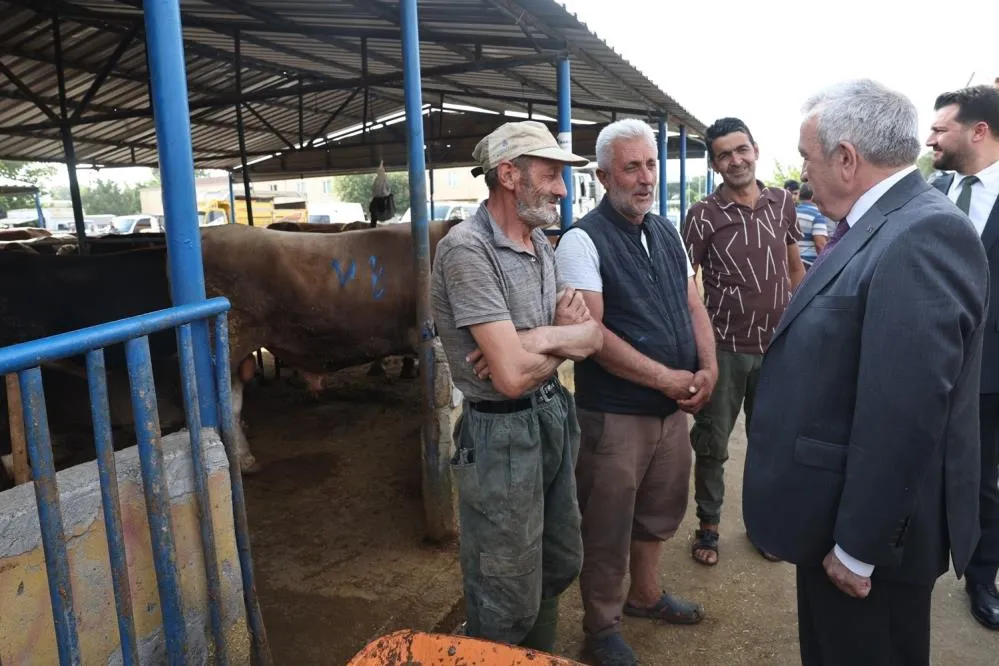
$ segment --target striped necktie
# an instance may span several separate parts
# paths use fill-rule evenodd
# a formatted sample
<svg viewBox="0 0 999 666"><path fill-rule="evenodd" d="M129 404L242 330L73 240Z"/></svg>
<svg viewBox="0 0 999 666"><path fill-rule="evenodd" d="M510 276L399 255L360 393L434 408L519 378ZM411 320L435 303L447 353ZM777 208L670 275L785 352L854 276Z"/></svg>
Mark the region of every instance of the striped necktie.
<svg viewBox="0 0 999 666"><path fill-rule="evenodd" d="M845 218L840 220L832 235L828 240L822 251L821 251L812 265L810 271L814 271L828 255L833 247L849 230L850 226Z"/></svg>
<svg viewBox="0 0 999 666"><path fill-rule="evenodd" d="M960 184L961 190L955 204L967 215L969 213L972 190L972 186L979 181L978 177L973 175L964 177Z"/></svg>

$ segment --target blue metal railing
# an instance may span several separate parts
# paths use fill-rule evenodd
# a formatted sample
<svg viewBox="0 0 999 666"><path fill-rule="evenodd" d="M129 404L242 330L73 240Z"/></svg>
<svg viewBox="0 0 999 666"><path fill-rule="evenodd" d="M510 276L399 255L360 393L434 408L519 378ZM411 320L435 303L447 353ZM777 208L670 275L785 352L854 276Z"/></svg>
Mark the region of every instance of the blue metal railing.
<svg viewBox="0 0 999 666"><path fill-rule="evenodd" d="M160 429L148 335L171 327L177 330L184 404L190 436L209 598L210 620L217 664L229 664L221 611L222 595L201 433L202 422L195 365L193 324L214 317L215 345L215 389L219 398L221 433L229 463L234 520L246 610L257 663L272 663L255 587L242 481L235 445L235 423L231 400L227 298L214 298L0 349L0 374L17 373L22 394L27 444L31 462L60 664L80 664L82 659L76 624L66 542L46 412L41 365L85 353L104 517L124 665L139 663L112 443L108 394L103 348L116 344L125 345L142 476L169 664L188 664L188 649L165 476Z"/></svg>

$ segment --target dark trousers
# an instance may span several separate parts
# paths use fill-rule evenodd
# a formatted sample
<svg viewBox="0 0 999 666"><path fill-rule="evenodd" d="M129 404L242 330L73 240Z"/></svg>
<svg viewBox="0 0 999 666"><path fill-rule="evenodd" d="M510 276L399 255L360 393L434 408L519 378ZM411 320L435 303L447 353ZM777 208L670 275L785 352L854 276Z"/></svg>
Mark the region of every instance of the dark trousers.
<svg viewBox="0 0 999 666"><path fill-rule="evenodd" d="M531 408L508 414L483 413L465 406L456 428L457 449L451 465L458 483L461 536L459 549L467 612L467 635L510 644L519 644L534 626L542 600L556 598L577 579L582 563L582 545L574 470L579 448L579 429L573 396L562 387L549 402L536 401Z"/></svg>
<svg viewBox="0 0 999 666"><path fill-rule="evenodd" d="M691 460L691 450L685 413L677 412L667 417L605 413L580 410L581 444L576 473L579 503L582 516L583 564L580 576L580 587L584 610L583 626L586 634L598 637L620 632L622 609L627 597L625 583L629 568L630 548L633 541L665 541L673 536L681 523L687 508Z"/></svg>
<svg viewBox="0 0 999 666"><path fill-rule="evenodd" d="M980 525L981 529L981 538L966 571L966 575L971 582L982 584L994 583L999 569L999 394L981 395L980 410L981 453Z"/></svg>
<svg viewBox="0 0 999 666"><path fill-rule="evenodd" d="M930 662L930 610L933 585L921 586L873 579L871 591L866 599L857 599L840 592L829 579L822 567L800 567L796 567L800 653L803 666L927 666Z"/></svg>

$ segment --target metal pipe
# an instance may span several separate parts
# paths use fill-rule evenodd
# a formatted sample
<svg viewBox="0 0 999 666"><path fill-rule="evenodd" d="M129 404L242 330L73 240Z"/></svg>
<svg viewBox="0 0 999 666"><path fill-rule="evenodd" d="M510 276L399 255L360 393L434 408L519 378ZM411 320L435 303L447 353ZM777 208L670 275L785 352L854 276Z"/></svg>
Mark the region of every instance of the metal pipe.
<svg viewBox="0 0 999 666"><path fill-rule="evenodd" d="M706 194L709 195L714 192L714 170L709 155L705 154L706 166Z"/></svg>
<svg viewBox="0 0 999 666"><path fill-rule="evenodd" d="M184 49L180 16L179 0L147 0L144 4L144 14L151 94L153 104L160 170L172 301L175 306L204 301L206 296L192 152ZM216 427L218 423L216 393L212 379L212 360L209 353L208 329L204 321L194 324L197 375L202 423L209 427Z"/></svg>
<svg viewBox="0 0 999 666"><path fill-rule="evenodd" d="M423 124L417 0L400 0L405 106L408 130L407 135L408 165L412 216L411 231L413 240L420 369L423 382L421 439L423 459L423 482L425 515L429 539L439 542L449 537L448 518L443 514L451 502L444 489L449 488L447 477L449 461L447 453L440 450L436 419L435 386L435 357L433 349L434 328L430 302L430 251Z"/></svg>
<svg viewBox="0 0 999 666"><path fill-rule="evenodd" d="M159 419L148 337L142 336L125 342L131 397L147 513L160 605L162 613L167 655L170 666L185 666L188 662L188 648L175 546L171 520L171 506L166 478Z"/></svg>
<svg viewBox="0 0 999 666"><path fill-rule="evenodd" d="M237 135L240 152L241 170L244 189L244 200L248 226L254 226L252 210L250 176L246 153L245 131L241 105L238 101L235 106L237 122ZM241 96L242 88L242 68L240 31L236 28L234 36L234 56L235 78L237 97ZM236 212L234 204L231 212L232 222L236 222Z"/></svg>
<svg viewBox="0 0 999 666"><path fill-rule="evenodd" d="M34 195L34 200L36 211L37 219L38 217L39 228L46 228L46 225L43 212L42 207L40 200L40 196L37 191Z"/></svg>
<svg viewBox="0 0 999 666"><path fill-rule="evenodd" d="M75 229L77 235L79 252L82 256L89 254L89 247L86 238L86 231L81 193L76 172L77 163L71 128L68 122L68 111L65 76L63 64L63 57L58 15L54 15L53 20L53 45L56 69L61 122L60 133L64 150L70 186L70 194L74 216Z"/></svg>
<svg viewBox="0 0 999 666"><path fill-rule="evenodd" d="M26 367L32 367L84 353L88 350L102 348L121 343L135 337L147 335L183 324L214 316L229 309L231 305L226 298L218 297L204 301L171 308L93 326L83 329L20 343L0 348L0 374L17 372Z"/></svg>
<svg viewBox="0 0 999 666"><path fill-rule="evenodd" d="M562 57L557 62L558 118L558 143L562 149L571 152L572 148L571 125L571 89L570 62L568 57ZM561 227L563 231L568 230L573 222L574 187L573 182L573 168L566 164L563 168L563 180L565 181L566 195L561 202Z"/></svg>
<svg viewBox="0 0 999 666"><path fill-rule="evenodd" d="M680 135L679 139L680 143L680 211L679 215L680 225L682 227L685 220L688 202L687 191L687 176L686 169L687 147L687 128L681 124L679 129Z"/></svg>
<svg viewBox="0 0 999 666"><path fill-rule="evenodd" d="M665 117L660 117L658 120L657 146L658 150L658 173L659 185L658 189L659 203L659 214L664 218L668 217L668 196L667 173L668 147L667 123Z"/></svg>
<svg viewBox="0 0 999 666"><path fill-rule="evenodd" d="M208 473L205 466L204 451L201 436L201 422L198 407L197 387L191 324L184 324L177 329L177 339L181 362L181 380L185 412L191 447L195 487L199 510L199 520L207 585L210 620L215 646L216 664L228 666L229 658L221 610L223 596L219 572L211 502L208 485Z"/></svg>
<svg viewBox="0 0 999 666"><path fill-rule="evenodd" d="M236 444L235 416L232 407L230 364L218 362L215 367L217 385L221 408L221 433L229 465L230 489L232 498L236 541L242 579L244 602L258 666L272 666L273 662L255 585L244 491ZM215 351L217 358L229 358L229 332L224 311L215 318Z"/></svg>
<svg viewBox="0 0 999 666"><path fill-rule="evenodd" d="M228 173L229 196L230 212L230 216L229 223L234 223L234 219L232 219L235 209L234 177L231 169Z"/></svg>
<svg viewBox="0 0 999 666"><path fill-rule="evenodd" d="M112 436L107 382L103 348L86 353L87 373L101 492L101 499L108 545L123 665L134 666L140 664L137 646L127 560L123 531Z"/></svg>
<svg viewBox="0 0 999 666"><path fill-rule="evenodd" d="M47 419L47 415L40 368L33 367L19 373L19 382L22 395L28 448L33 468L35 493L38 510L38 516L60 664L64 666L68 664L79 665L82 660L74 612L74 603L66 541Z"/></svg>

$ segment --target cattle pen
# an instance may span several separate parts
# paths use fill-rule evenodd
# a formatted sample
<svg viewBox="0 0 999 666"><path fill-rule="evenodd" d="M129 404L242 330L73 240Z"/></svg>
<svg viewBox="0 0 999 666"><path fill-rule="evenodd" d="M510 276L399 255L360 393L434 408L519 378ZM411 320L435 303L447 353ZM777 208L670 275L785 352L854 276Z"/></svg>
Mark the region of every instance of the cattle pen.
<svg viewBox="0 0 999 666"><path fill-rule="evenodd" d="M250 386L243 397L242 361L229 346L245 336L245 294L212 291L211 230L198 228L194 169L221 169L242 186L252 227L252 181L277 176L333 176L385 169L407 169L412 203L432 201L434 168L471 165L472 146L503 121L530 117L549 124L562 147L592 158L597 131L619 117L641 117L656 130L660 157L659 211L667 214L667 162L678 160L680 215L687 209L687 160L705 157L702 124L554 0L302 0L0 0L0 159L67 164L76 238L19 242L0 251L35 253L46 266L56 264L40 248L63 248L86 268L117 252L108 239L88 238L77 170L141 166L159 169L167 233L116 250L137 252L151 243L165 247L165 303L99 320L98 295L88 316L53 318L29 327L14 309L22 282L0 285L0 313L4 326L0 362L7 381L12 450L23 440L32 477L0 495L0 582L0 663L94 663L342 663L374 637L399 628L447 630L460 612L460 580L453 547L458 527L450 475L451 427L461 402L437 342L428 299L434 223L424 205L413 206L403 280L379 283L386 265L369 252L357 264L371 296L340 317L348 324L390 284L407 284L420 376L418 383L368 378L358 364L339 370L323 397L310 399L290 385ZM60 408L49 397L50 377L72 365L82 378L93 456L85 462L57 470L50 429ZM167 339L176 360L182 426L168 433L157 341ZM129 398L135 446L118 447L114 392L119 377ZM244 419L262 470L243 479L240 454ZM345 287L336 256L328 256L326 273L308 278ZM567 176L561 228L572 224L572 178ZM270 239L283 232L253 230L251 236Z"/></svg>

